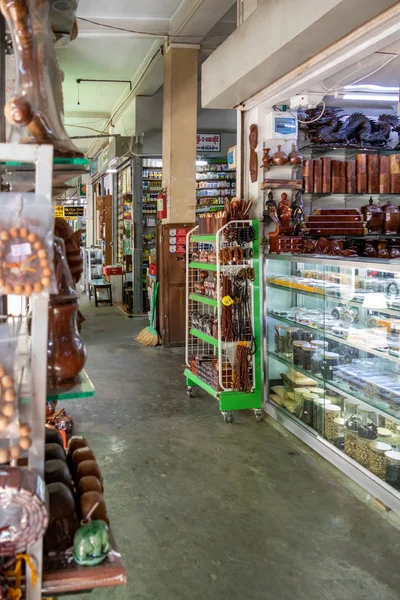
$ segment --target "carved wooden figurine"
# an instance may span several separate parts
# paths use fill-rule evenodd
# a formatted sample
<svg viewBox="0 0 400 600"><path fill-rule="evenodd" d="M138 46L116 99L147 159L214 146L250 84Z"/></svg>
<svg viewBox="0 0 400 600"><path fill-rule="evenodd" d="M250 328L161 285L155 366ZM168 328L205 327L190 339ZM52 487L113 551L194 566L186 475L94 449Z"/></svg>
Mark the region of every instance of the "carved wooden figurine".
<svg viewBox="0 0 400 600"><path fill-rule="evenodd" d="M54 37L49 18L49 0L0 0L0 9L6 20L12 36L14 50L16 57L16 85L15 94L6 105L4 111L8 120L15 129L20 129L23 137L27 130L27 137L21 139L21 143L53 144L55 156L74 157L83 155L75 148L66 131L62 119L63 107L62 86L61 88L62 74L58 65L53 41Z"/></svg>
<svg viewBox="0 0 400 600"><path fill-rule="evenodd" d="M258 178L258 157L256 152L256 148L258 144L258 126L254 124L250 126L249 142L250 148L250 174L252 183L257 182Z"/></svg>

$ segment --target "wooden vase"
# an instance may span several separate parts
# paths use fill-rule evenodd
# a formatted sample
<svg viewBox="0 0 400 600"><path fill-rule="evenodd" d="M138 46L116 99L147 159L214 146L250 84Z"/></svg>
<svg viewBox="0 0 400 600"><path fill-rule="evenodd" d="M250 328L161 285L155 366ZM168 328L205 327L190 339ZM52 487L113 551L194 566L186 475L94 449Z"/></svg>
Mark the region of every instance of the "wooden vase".
<svg viewBox="0 0 400 600"><path fill-rule="evenodd" d="M51 301L49 307L49 321L48 344L47 354L48 358L47 371L48 383L51 385L59 385L74 381L82 370L86 361L86 354L85 347L78 332L77 318L78 312L78 304L76 300L63 303L58 303L55 301Z"/></svg>

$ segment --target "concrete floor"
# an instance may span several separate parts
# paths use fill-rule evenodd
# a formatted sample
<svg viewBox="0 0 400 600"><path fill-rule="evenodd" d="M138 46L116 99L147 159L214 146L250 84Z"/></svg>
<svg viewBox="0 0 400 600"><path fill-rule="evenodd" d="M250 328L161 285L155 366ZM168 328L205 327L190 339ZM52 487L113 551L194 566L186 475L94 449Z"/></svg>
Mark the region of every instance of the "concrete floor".
<svg viewBox="0 0 400 600"><path fill-rule="evenodd" d="M290 434L271 421L259 424L250 415L242 414L231 427L225 424L213 399L198 390L194 399L186 397L182 351L146 348L134 343L134 337L147 323L142 319L127 319L114 308L96 308L83 305L87 320L83 329L88 351L87 370L97 389L96 398L69 403L68 408L75 420L77 432L87 437L103 471L107 507L128 575L127 587L94 592L96 600L295 600L398 600L400 593L400 549L399 522L396 516L377 507L360 488Z"/></svg>

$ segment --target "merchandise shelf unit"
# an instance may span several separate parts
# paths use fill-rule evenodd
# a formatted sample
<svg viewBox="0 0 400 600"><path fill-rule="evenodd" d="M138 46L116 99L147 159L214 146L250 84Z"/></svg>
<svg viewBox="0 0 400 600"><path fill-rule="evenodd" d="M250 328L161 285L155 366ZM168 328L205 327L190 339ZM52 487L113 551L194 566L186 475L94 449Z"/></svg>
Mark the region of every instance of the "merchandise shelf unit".
<svg viewBox="0 0 400 600"><path fill-rule="evenodd" d="M265 410L296 435L360 484L370 493L396 512L400 512L400 271L398 261L361 258L355 259L290 254L280 255L270 254L265 257L264 329L266 388Z"/></svg>
<svg viewBox="0 0 400 600"><path fill-rule="evenodd" d="M186 296L186 368L184 372L189 396L196 385L218 400L220 410L226 422L232 423L234 410L253 409L257 420L262 418L261 354L260 341L260 331L257 318L260 307L258 221L232 221L219 229L216 234L200 235L198 226L187 234ZM238 243L230 233L240 230L252 230L255 239ZM245 370L246 386L240 378L241 367ZM239 356L242 351L246 357L241 363ZM202 262L207 259L214 262Z"/></svg>
<svg viewBox="0 0 400 600"><path fill-rule="evenodd" d="M30 399L29 404L21 411L31 427L31 434L32 444L28 451L28 468L43 477L44 473L44 433L46 396L48 315L49 297L48 293L32 294L31 301L31 312L32 318L30 351L29 355L24 355L23 362L26 368L29 383ZM23 167L29 174L36 194L40 196L45 204L51 205L53 157L53 148L48 146L5 144L0 144L0 161L7 166L7 172L11 174L15 168L18 172ZM39 538L27 551L34 561L39 583L42 579L43 563L43 539ZM26 600L39 600L41 596L40 584L35 586L28 570L25 584ZM17 334L27 341L28 332L27 312L21 315L21 325ZM19 341L16 351L13 368L17 370L17 364L22 358L18 353L22 344ZM5 328L8 317L4 315L2 321ZM17 392L20 400L21 388ZM7 439L1 440L7 444Z"/></svg>
<svg viewBox="0 0 400 600"><path fill-rule="evenodd" d="M92 280L99 279L103 279L102 266L102 251L101 247L93 247L88 248L84 248L84 268L82 290L83 293L86 293L88 289L88 282Z"/></svg>
<svg viewBox="0 0 400 600"><path fill-rule="evenodd" d="M224 199L236 196L236 171L229 168L227 161L220 159L205 158L205 164L197 165L196 170L196 196L197 200L196 213L210 212L224 210Z"/></svg>
<svg viewBox="0 0 400 600"><path fill-rule="evenodd" d="M155 263L156 249L157 204L157 197L162 189L162 162L161 158L153 157L147 157L142 159L143 166L142 175L142 198L143 244L143 261L142 265L143 279L143 304L145 310L149 309L151 304L151 299L149 293L149 288L148 283L149 265Z"/></svg>
<svg viewBox="0 0 400 600"><path fill-rule="evenodd" d="M45 470L45 436L46 402L70 400L93 397L95 389L86 372L82 371L76 385L47 389L47 378L49 293L41 292L31 296L29 313L25 300L15 303L15 296L8 297L14 308L16 304L21 307L18 317L0 316L1 327L10 329L17 342L13 365L18 401L19 421L30 425L32 445L21 458L27 458L27 468L40 477L38 485L42 490ZM37 579L36 584L28 567L22 579L22 600L39 600L44 596L85 591L100 587L111 587L124 584L127 578L111 532L110 538L113 551L103 564L88 569L75 564L67 554L57 553L57 559L43 552L43 536L25 549L34 563ZM50 212L52 188L60 181L60 172L64 181L68 181L76 175L77 170L86 168L88 161L77 159L53 159L53 146L0 144L0 169L7 178L12 181L17 191L22 193L34 191L43 203L48 203ZM11 443L11 439L4 439L0 434L0 444ZM25 205L30 202L30 194L23 197ZM10 466L19 468L19 461L13 460Z"/></svg>

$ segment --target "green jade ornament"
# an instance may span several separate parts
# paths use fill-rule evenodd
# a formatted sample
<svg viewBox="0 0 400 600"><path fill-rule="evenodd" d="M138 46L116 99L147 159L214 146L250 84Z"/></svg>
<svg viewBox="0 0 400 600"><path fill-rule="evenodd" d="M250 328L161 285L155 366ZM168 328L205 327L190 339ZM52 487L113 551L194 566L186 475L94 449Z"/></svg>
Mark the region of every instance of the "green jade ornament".
<svg viewBox="0 0 400 600"><path fill-rule="evenodd" d="M93 521L82 521L81 526L76 532L74 536L73 551L74 561L81 566L94 566L99 564L105 560L111 548L108 525L102 520L95 520Z"/></svg>

